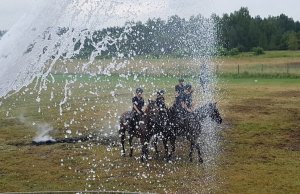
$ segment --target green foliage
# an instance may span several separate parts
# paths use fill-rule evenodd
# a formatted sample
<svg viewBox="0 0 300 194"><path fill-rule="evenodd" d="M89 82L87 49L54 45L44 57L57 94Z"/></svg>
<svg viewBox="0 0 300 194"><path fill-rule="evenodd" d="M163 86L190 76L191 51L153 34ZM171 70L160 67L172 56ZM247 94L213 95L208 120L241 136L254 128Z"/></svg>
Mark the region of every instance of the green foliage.
<svg viewBox="0 0 300 194"><path fill-rule="evenodd" d="M255 47L251 50L254 52L254 55L260 55L265 54L264 49L261 47Z"/></svg>
<svg viewBox="0 0 300 194"><path fill-rule="evenodd" d="M297 44L300 39L300 35L294 35L300 32L300 22L294 22L294 20L283 14L279 16L270 16L267 18L262 19L259 15L254 18L251 17L247 8L242 7L240 10L230 14L230 15L224 13L223 18L219 19L220 26L219 33L223 40L223 47L230 49L234 48L238 48L242 51L251 51L252 48L260 46L265 50L283 50L290 49L294 50L300 48ZM289 35L285 34L289 31ZM290 32L294 32L291 35Z"/></svg>
<svg viewBox="0 0 300 194"><path fill-rule="evenodd" d="M227 49L223 47L219 47L218 50L218 55L221 56L227 56L229 53L228 49Z"/></svg>
<svg viewBox="0 0 300 194"><path fill-rule="evenodd" d="M153 58L160 58L164 56L171 56L181 58L194 55L195 50L202 50L202 42L196 40L192 42L187 40L191 39L191 36L199 36L197 26L202 26L206 19L200 15L194 16L187 19L174 15L165 20L158 18L149 19L145 22L133 22L127 23L132 27L129 32L123 27L112 27L94 32L92 38L96 44L104 39L108 35L117 39L116 43L107 45L107 50L101 52L97 58L103 58L120 57L145 56ZM212 14L211 19L215 22L218 36L220 37L218 55L223 56L229 56L237 55L241 52L246 52L253 51L253 48L259 48L254 51L256 55L263 54L263 50L296 50L299 48L300 34L300 23L295 21L283 14L279 16L270 16L267 18L262 18L259 16L251 17L248 8L242 7L241 9L230 14L225 14L221 17ZM91 43L92 41L88 39L83 42L76 42L75 50L80 48L78 58L87 58L95 49ZM62 34L70 29L61 28ZM122 35L126 30L126 37Z"/></svg>
<svg viewBox="0 0 300 194"><path fill-rule="evenodd" d="M234 55L238 55L240 52L238 48L233 48L229 51L229 55L234 56Z"/></svg>
<svg viewBox="0 0 300 194"><path fill-rule="evenodd" d="M111 27L93 32L91 32L91 36L86 36L86 40L74 40L76 43L74 49L78 55L75 58L87 59L92 52L96 50L95 46L102 41L105 41L108 36L118 41L114 42L109 41L106 48L101 51L96 58L104 59L113 57L120 58L124 57L129 58L133 56L147 56L155 58L160 58L163 56L170 56L182 58L192 56L196 50L201 50L203 45L200 39L201 34L198 29L208 20L200 15L192 16L188 19L182 18L174 14L166 20L159 18L151 18L144 22L127 22L127 26L131 26L129 31L126 27ZM225 14L221 17L214 14L209 18L215 22L218 38L219 36L219 45L218 54L222 56L232 55L236 55L240 52L248 52L253 50L253 48L261 48L254 54L262 54L260 49L267 50L298 50L300 46L300 22L296 21L283 14L276 16L270 16L267 18L262 18L258 16L252 18L247 7L243 7L229 14ZM61 27L57 31L58 36L64 34L72 29ZM0 39L6 31L0 31ZM191 39L194 41L186 41Z"/></svg>

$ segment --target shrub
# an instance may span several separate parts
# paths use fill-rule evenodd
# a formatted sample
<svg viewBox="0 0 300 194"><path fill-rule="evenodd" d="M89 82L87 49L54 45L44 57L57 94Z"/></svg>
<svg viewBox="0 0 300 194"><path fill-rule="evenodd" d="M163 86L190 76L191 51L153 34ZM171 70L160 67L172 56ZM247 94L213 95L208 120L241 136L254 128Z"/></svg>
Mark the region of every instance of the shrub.
<svg viewBox="0 0 300 194"><path fill-rule="evenodd" d="M261 47L255 47L251 50L254 52L254 55L260 55L265 54L264 49Z"/></svg>
<svg viewBox="0 0 300 194"><path fill-rule="evenodd" d="M227 51L229 50L223 47L219 47L218 50L218 55L221 56L227 56L229 52Z"/></svg>
<svg viewBox="0 0 300 194"><path fill-rule="evenodd" d="M233 48L229 51L229 55L234 56L234 55L238 55L239 53L239 49L237 48Z"/></svg>

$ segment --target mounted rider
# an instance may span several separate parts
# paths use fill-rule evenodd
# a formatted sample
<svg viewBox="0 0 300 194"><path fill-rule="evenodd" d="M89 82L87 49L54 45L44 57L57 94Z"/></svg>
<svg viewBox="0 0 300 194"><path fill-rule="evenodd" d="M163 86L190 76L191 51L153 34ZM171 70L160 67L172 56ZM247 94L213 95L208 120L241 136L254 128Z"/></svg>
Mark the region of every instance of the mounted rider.
<svg viewBox="0 0 300 194"><path fill-rule="evenodd" d="M184 93L183 97L181 101L181 105L184 110L188 112L193 112L193 108L194 110L192 95L193 91L192 86L191 84L187 84L185 87Z"/></svg>
<svg viewBox="0 0 300 194"><path fill-rule="evenodd" d="M184 79L181 78L177 81L179 82L175 87L175 104L178 105L180 104L180 100L184 94L184 90L185 86L184 83Z"/></svg>
<svg viewBox="0 0 300 194"><path fill-rule="evenodd" d="M157 92L157 96L155 102L156 100L156 105L159 107L160 111L165 111L166 109L165 100L164 96L165 92L164 90L160 90Z"/></svg>
<svg viewBox="0 0 300 194"><path fill-rule="evenodd" d="M192 92L193 94L192 85L190 84L188 84L184 86L184 91L181 95L177 96L175 100L176 100L174 105L176 113L177 113L179 119L185 119L188 114L189 116L189 113L193 112L193 107Z"/></svg>
<svg viewBox="0 0 300 194"><path fill-rule="evenodd" d="M136 126L141 119L144 113L143 110L144 104L144 100L142 94L143 94L143 90L142 88L138 88L137 87L136 92L135 96L132 99L132 105L133 103L132 110L133 125Z"/></svg>

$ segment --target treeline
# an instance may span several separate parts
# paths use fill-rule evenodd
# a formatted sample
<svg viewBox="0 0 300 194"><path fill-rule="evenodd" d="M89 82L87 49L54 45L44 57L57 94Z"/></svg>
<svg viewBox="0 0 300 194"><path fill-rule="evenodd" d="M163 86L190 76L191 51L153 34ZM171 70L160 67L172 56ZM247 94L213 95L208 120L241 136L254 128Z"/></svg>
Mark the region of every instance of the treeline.
<svg viewBox="0 0 300 194"><path fill-rule="evenodd" d="M159 18L149 19L146 23L138 22L131 23L131 29L122 39L118 39L116 43L107 45L107 50L101 52L101 57L108 57L117 56L120 54L128 57L138 55L154 57L160 57L165 55L176 57L183 57L193 55L195 51L203 49L203 39L209 39L203 32L207 19L214 21L216 25L216 31L218 39L218 52L215 54L224 55L234 55L240 52L253 51L257 54L261 54L266 50L297 50L300 46L300 25L299 21L295 21L284 14L277 16L270 16L267 18L261 18L260 16L252 17L249 12L248 8L242 7L241 9L230 14L225 14L222 16L212 15L211 18L205 18L200 15L190 17L189 19L181 18L178 16L172 16L165 20ZM87 39L82 48L81 43L77 43L77 49L81 48L79 56L84 57L88 56L95 49L92 45L92 42L98 42L108 35L115 38L120 36L127 30L123 27L113 27L92 33L92 40Z"/></svg>
<svg viewBox="0 0 300 194"><path fill-rule="evenodd" d="M189 19L181 18L175 15L170 17L166 20L159 18L150 19L146 22L134 22L128 23L131 28L121 27L112 27L93 32L88 32L85 34L87 38L82 42L75 40L76 44L74 49L77 53L77 57L84 58L90 56L92 52L99 49L99 44L101 52L99 54L100 58L123 57L129 57L139 55L154 57L160 57L164 55L176 57L183 57L193 55L196 50L203 49L203 41L210 39L198 28L203 28L207 23L208 19L212 20L217 24L215 29L218 39L219 54L236 54L241 51L250 51L254 49L262 53L265 50L295 50L299 49L300 41L300 23L283 14L279 16L270 16L266 19L259 16L251 17L248 9L243 7L241 9L230 14L225 14L222 16L212 15L211 18L205 18L200 15L190 17ZM61 35L73 29L64 28L60 28L56 34ZM0 31L0 37L6 32ZM105 46L100 43L104 42Z"/></svg>
<svg viewBox="0 0 300 194"><path fill-rule="evenodd" d="M131 22L127 23L126 27L112 27L104 29L100 31L93 32L93 34L82 43L78 41L75 46L75 50L80 49L78 56L83 57L89 56L92 51L96 50L97 44L104 41L105 45L100 44L100 47L104 48L99 56L103 58L119 57L146 56L158 58L165 55L176 57L183 57L192 55L203 46L202 42L206 35L199 31L199 27L202 27L207 19L200 15L192 17L187 20L176 15L169 17L167 21L160 18L150 19L146 23L138 22Z"/></svg>
<svg viewBox="0 0 300 194"><path fill-rule="evenodd" d="M230 14L225 14L221 17L215 16L219 26L219 34L222 41L222 47L229 50L236 49L240 51L250 51L256 47L260 47L266 50L295 50L299 49L300 37L300 25L299 21L295 21L282 13L280 16L270 16L267 18L262 18L259 16L251 17L248 9L243 7L241 9Z"/></svg>

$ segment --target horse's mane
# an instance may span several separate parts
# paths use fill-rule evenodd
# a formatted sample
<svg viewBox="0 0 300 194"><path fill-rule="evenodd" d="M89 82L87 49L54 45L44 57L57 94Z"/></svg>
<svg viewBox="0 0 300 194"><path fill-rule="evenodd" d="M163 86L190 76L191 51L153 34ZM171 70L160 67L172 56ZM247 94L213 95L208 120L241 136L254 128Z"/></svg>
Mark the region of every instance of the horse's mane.
<svg viewBox="0 0 300 194"><path fill-rule="evenodd" d="M147 114L148 112L149 114L151 110L150 109L150 105L155 105L155 101L153 100L148 100L149 103L148 104L144 112Z"/></svg>

